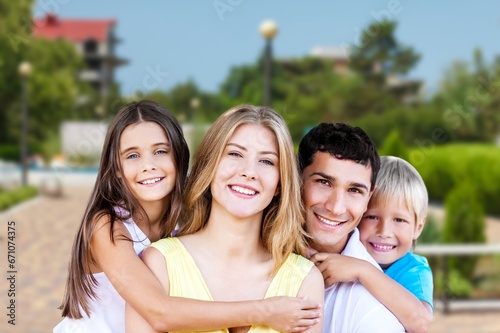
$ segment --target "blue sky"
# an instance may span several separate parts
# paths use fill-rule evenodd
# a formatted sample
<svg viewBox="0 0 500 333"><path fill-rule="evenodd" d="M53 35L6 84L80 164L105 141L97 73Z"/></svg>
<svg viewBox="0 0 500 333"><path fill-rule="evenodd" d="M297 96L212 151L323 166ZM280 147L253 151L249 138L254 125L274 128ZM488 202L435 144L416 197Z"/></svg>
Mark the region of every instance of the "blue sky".
<svg viewBox="0 0 500 333"><path fill-rule="evenodd" d="M117 35L123 42L117 46L117 54L129 61L127 65L119 68L116 74L123 94L130 95L136 90L169 89L176 84L192 78L203 90L215 92L233 66L254 62L265 44L258 29L261 22L270 18L278 24L279 32L273 42L274 55L278 57L299 57L309 54L314 47L353 44L358 42L359 32L371 22L378 20L383 16L398 21L397 38L403 43L414 47L423 56L417 66L408 77L424 79L428 92L436 88L446 69L457 59L471 61L474 48L480 47L487 62L492 62L495 56L500 54L500 2L496 0L473 1L469 0L442 1L422 0L369 0L347 1L321 0L310 1L288 0L148 0L144 1L120 0L37 0L34 9L35 16L41 16L49 10L64 18L115 18L117 22ZM152 72L156 72L156 80L148 80Z"/></svg>

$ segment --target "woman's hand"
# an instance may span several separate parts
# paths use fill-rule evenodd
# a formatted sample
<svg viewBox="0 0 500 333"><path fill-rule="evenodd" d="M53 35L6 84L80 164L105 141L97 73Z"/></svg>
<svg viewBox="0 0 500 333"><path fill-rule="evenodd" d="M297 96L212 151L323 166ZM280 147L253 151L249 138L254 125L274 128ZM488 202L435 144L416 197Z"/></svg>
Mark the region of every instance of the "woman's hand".
<svg viewBox="0 0 500 333"><path fill-rule="evenodd" d="M322 313L320 304L314 301L299 297L292 297L280 296L278 297L273 297L262 300L262 313L263 319L262 324L273 328L279 331L290 332L302 332L319 323L321 313Z"/></svg>

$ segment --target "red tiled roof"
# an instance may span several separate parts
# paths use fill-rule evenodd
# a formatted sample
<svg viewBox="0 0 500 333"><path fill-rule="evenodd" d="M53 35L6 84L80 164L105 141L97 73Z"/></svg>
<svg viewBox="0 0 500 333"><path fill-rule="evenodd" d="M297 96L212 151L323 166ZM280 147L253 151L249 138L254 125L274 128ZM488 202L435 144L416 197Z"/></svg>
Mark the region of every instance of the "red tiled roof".
<svg viewBox="0 0 500 333"><path fill-rule="evenodd" d="M54 14L47 14L45 17L36 19L35 20L33 31L34 36L50 39L66 38L74 42L78 42L83 40L92 39L102 42L106 40L108 35L108 30L117 22L113 19L104 20L84 19L60 19Z"/></svg>

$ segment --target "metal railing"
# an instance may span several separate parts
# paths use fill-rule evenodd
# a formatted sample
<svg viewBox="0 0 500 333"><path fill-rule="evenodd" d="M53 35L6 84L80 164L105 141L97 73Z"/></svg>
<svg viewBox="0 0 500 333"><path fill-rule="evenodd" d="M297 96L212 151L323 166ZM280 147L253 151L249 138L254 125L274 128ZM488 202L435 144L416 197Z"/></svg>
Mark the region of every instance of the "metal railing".
<svg viewBox="0 0 500 333"><path fill-rule="evenodd" d="M448 281L449 277L447 263L447 258L452 256L485 255L489 255L500 254L500 244L445 244L441 245L417 245L414 251L417 254L428 256L442 257L443 283L444 290L448 288ZM465 310L469 309L480 310L489 310L493 309L500 310L500 300L466 300L462 301L453 301L453 310ZM449 313L452 307L451 300L445 292L441 295L441 299L444 313Z"/></svg>

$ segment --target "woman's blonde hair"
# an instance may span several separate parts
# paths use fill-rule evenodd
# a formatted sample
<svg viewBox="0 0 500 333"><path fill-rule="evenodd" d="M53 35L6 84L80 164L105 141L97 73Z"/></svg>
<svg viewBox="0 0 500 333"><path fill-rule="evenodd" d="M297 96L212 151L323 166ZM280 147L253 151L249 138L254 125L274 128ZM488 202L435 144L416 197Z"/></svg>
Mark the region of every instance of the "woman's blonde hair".
<svg viewBox="0 0 500 333"><path fill-rule="evenodd" d="M304 216L300 190L301 186L292 140L284 119L275 111L267 107L260 107L249 105L239 105L223 113L209 129L202 141L193 159L193 163L184 194L184 204L178 236L194 233L202 229L207 223L211 209L211 196L210 187L223 152L230 138L238 127L247 124L255 124L264 126L274 133L278 145L279 167L280 180L278 186L278 193L264 211L261 229L261 239L263 244L272 255L275 262L275 273L292 252L303 254L306 246L305 235L303 230Z"/></svg>

